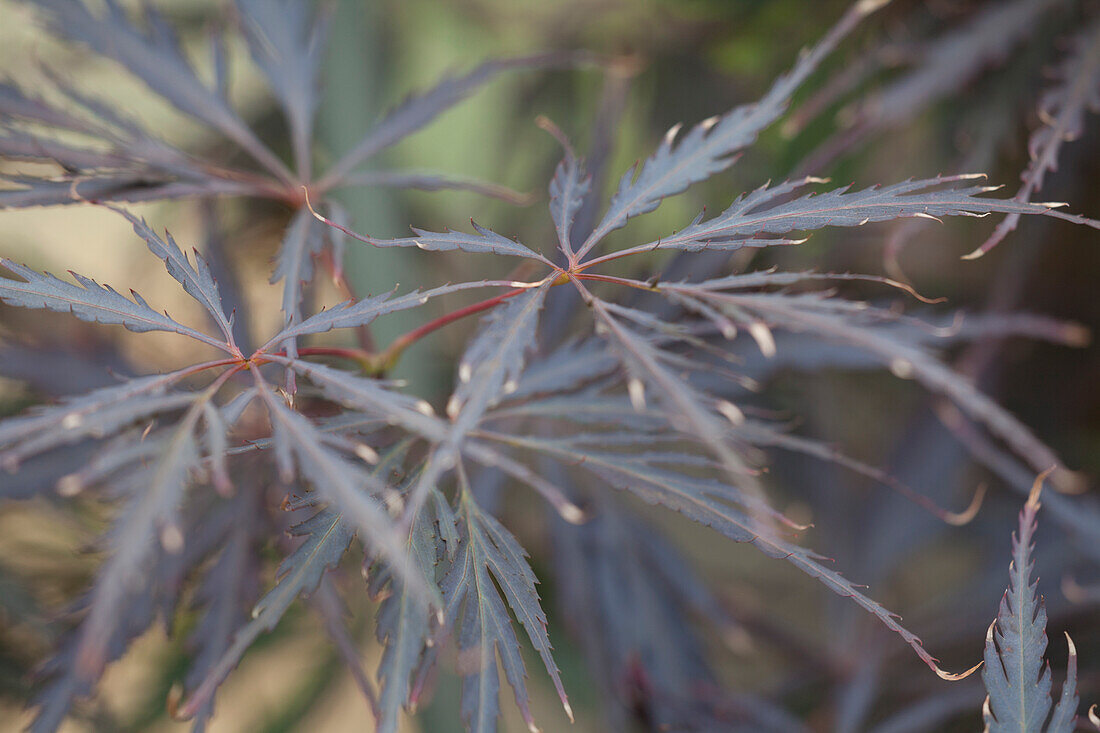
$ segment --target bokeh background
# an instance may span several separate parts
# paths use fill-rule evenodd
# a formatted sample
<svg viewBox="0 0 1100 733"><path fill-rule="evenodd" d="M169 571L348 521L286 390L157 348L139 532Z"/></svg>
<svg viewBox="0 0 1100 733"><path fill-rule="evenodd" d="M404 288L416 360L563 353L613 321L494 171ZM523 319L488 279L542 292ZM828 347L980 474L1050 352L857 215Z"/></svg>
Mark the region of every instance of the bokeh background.
<svg viewBox="0 0 1100 733"><path fill-rule="evenodd" d="M845 0L450 0L337 0L319 117L322 156L345 148L406 94L487 58L550 49L589 49L617 59L610 67L506 75L383 156L382 165L431 168L489 179L533 194L534 204L521 208L459 192L419 193L361 189L343 195L358 230L400 237L410 223L427 229L460 228L470 219L549 250L554 242L543 193L561 149L534 121L539 114L554 120L584 152L596 146L612 179L649 153L673 123L690 124L754 99L844 12ZM991 492L976 521L949 529L866 478L804 458L776 454L769 480L782 510L816 524L803 538L900 614L949 669L976 663L1007 578L1010 536L1029 476L1010 481L980 465L935 415L943 408L914 385L883 373L828 367L779 369L770 375L767 399L772 409L799 421L799 433L831 442L958 508L983 481ZM897 0L848 39L797 97L789 121L772 129L733 168L634 222L613 241L654 238L764 182L808 172L861 186L941 173L985 172L1011 196L1027 160L1027 136L1039 123L1036 104L1066 39L1096 3L1056 3L1027 34L973 69L935 59L935 43L999 1ZM762 697L791 712L813 730L974 730L984 693L977 678L953 685L937 680L905 646L852 606L788 567L673 517L640 509L689 556L725 606L729 627L698 626L707 659L730 694ZM818 234L800 247L733 258L730 267L861 272L907 278L924 296L948 299L938 306L909 305L917 315L1022 311L1063 318L1095 333L1100 329L1100 240L1096 231L1051 220L1028 220L996 250L976 262L959 260L986 237L996 222L979 220L881 225ZM87 584L97 562L90 545L105 517L43 500L0 506L0 731L21 730L34 685L30 673L63 629L59 613ZM221 692L212 731L369 731L369 713L315 614L298 606L252 650ZM984 340L949 353L951 361L1036 431L1095 492L1100 470L1100 350L1093 339L1074 348L1014 338ZM178 340L0 308L0 410L5 414L107 378L108 370L154 371L187 358ZM178 317L195 314L120 217L87 206L0 213L0 254L43 271L76 271L121 289L133 286ZM217 143L110 63L47 35L36 23L33 3L0 0L0 74L34 87L45 62L85 89L112 100L184 150L213 150ZM1071 632L1080 652L1082 700L1100 701L1099 568L1073 534L1041 512L1037 572L1050 612L1051 657L1058 685L1067 659L1061 631ZM529 665L536 718L546 730L605 731L613 696L586 666L584 650L558 618L553 547L541 518L518 502L505 504L505 519L531 552L563 676L579 720L570 728L537 664ZM165 698L186 664L186 650L159 626L108 672L95 699L66 731L185 731L165 714ZM265 284L290 209L231 200L219 204L259 330L279 325L279 292ZM495 262L351 247L346 270L360 292L506 274ZM1067 201L1074 212L1100 214L1100 118L1091 117L1082 138L1068 145L1038 200ZM452 384L453 360L472 324L461 324L415 346L398 369L414 391L438 400ZM277 111L241 40L231 49L232 97L261 134L278 137ZM222 3L203 0L156 2L194 51L209 24L227 17ZM895 117L862 107L912 72L942 66L923 102ZM131 207L185 244L202 241L195 202ZM408 725L409 731L457 731L457 679L441 677L434 699ZM372 605L364 595L348 609L369 670L377 665ZM875 728L921 703L940 717L927 727ZM421 322L423 312L382 321L375 335L382 344ZM525 729L506 699L503 730ZM882 288L844 287L853 296L882 297ZM77 357L100 364L93 376L72 366ZM316 299L332 303L340 296L320 288ZM342 583L359 580L353 565Z"/></svg>

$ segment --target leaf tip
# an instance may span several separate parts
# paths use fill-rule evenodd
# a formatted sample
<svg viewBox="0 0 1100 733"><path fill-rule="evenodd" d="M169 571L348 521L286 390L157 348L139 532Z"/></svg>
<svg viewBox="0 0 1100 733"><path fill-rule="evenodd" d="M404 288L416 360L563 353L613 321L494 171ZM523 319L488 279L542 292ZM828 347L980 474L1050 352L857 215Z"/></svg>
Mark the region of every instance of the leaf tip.
<svg viewBox="0 0 1100 733"><path fill-rule="evenodd" d="M644 385L641 380L635 377L630 377L627 382L627 388L630 401L633 407L636 412L643 412L646 408L646 401Z"/></svg>
<svg viewBox="0 0 1100 733"><path fill-rule="evenodd" d="M973 520L978 513L983 502L986 492L986 488L985 484L979 484L976 490L969 506L962 512L948 512L945 517L946 523L952 526L964 526Z"/></svg>
<svg viewBox="0 0 1100 733"><path fill-rule="evenodd" d="M583 524L587 521L588 517L586 512L575 504L569 503L564 503L559 509L559 513L564 520L574 525L579 525Z"/></svg>
<svg viewBox="0 0 1100 733"><path fill-rule="evenodd" d="M1044 480L1055 470L1056 466L1051 467L1038 474L1033 483L1025 506L1033 510L1037 509L1040 505L1039 500Z"/></svg>
<svg viewBox="0 0 1100 733"><path fill-rule="evenodd" d="M732 403L726 400L719 400L717 404L717 410L730 421L730 423L736 426L744 424L746 419L742 410Z"/></svg>
<svg viewBox="0 0 1100 733"><path fill-rule="evenodd" d="M748 327L749 333L756 342L762 354L767 358L773 358L777 352L776 344L771 331L766 324L761 321L754 321Z"/></svg>
<svg viewBox="0 0 1100 733"><path fill-rule="evenodd" d="M966 671L959 673L950 673L934 665L934 672L943 680L953 682L965 679L981 668L984 662L980 662ZM993 626L991 625L989 634Z"/></svg>

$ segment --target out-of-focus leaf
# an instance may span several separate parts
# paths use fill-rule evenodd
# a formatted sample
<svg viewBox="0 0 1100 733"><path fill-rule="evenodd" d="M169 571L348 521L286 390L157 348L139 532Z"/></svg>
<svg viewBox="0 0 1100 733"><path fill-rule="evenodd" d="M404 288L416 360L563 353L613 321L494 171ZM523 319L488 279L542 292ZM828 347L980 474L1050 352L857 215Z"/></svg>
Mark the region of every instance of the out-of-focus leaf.
<svg viewBox="0 0 1100 733"><path fill-rule="evenodd" d="M1058 83L1044 93L1040 101L1040 119L1045 123L1033 133L1028 144L1030 163L1021 175L1024 184L1016 195L1016 199L1026 201L1043 186L1044 174L1057 170L1058 157L1063 143L1078 138L1084 130L1085 110L1100 111L1100 20L1095 20L1073 38L1072 50L1058 70ZM1020 217L1020 213L1012 213L1001 222L991 236L968 257L974 258L990 250L1017 227Z"/></svg>
<svg viewBox="0 0 1100 733"><path fill-rule="evenodd" d="M219 93L206 87L197 77L191 65L182 54L173 30L151 7L145 6L145 19L149 29L143 31L129 21L125 13L114 0L108 0L105 14L96 15L80 0L39 0L35 4L45 12L50 30L57 34L86 44L97 52L117 61L151 88L182 111L209 125L236 143L272 172L287 180L293 179L285 166L256 136L228 105Z"/></svg>
<svg viewBox="0 0 1100 733"><path fill-rule="evenodd" d="M242 20L242 27L253 58L264 73L272 90L282 105L290 130L290 135L299 176L308 179L310 175L310 160L313 120L318 103L319 87L318 74L327 35L327 17L313 19L308 5L292 0L237 0Z"/></svg>
<svg viewBox="0 0 1100 733"><path fill-rule="evenodd" d="M465 75L446 78L427 92L411 96L389 114L372 130L346 153L325 177L323 184L334 185L350 174L362 163L372 156L422 128L441 113L458 103L479 87L505 71L513 69L569 67L585 60L581 55L568 53L548 53L488 61Z"/></svg>

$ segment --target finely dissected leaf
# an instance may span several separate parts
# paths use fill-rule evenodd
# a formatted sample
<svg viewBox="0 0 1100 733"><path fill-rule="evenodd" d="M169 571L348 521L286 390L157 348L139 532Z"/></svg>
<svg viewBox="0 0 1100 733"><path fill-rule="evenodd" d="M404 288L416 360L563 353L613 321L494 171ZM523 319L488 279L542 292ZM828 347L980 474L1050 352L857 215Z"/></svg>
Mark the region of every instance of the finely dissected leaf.
<svg viewBox="0 0 1100 733"><path fill-rule="evenodd" d="M194 266L169 233L165 232L165 238L161 239L144 221L121 209L114 209L132 223L135 232L145 240L150 250L163 261L169 274L181 284L186 292L203 306L217 325L228 343L233 343L232 323L225 314L217 284L205 259L196 250Z"/></svg>
<svg viewBox="0 0 1100 733"><path fill-rule="evenodd" d="M517 400L540 394L567 393L587 383L604 378L618 368L618 361L602 339L590 338L582 341L569 341L529 364L522 374L514 392L508 395L508 400Z"/></svg>
<svg viewBox="0 0 1100 733"><path fill-rule="evenodd" d="M428 403L392 390L375 380L361 378L340 370L308 362L271 357L272 361L290 366L301 375L310 379L322 392L325 396L334 401L363 411L370 415L383 418L433 442L440 442L447 436L448 424L434 415Z"/></svg>
<svg viewBox="0 0 1100 733"><path fill-rule="evenodd" d="M253 608L251 621L235 633L232 644L215 664L211 665L205 678L179 710L180 717L190 717L209 706L217 688L251 645L264 632L273 629L294 600L301 594L314 592L328 568L337 564L347 549L356 532L342 520L339 512L331 508L326 508L292 528L291 533L306 538L281 564L278 571L278 582Z"/></svg>
<svg viewBox="0 0 1100 733"><path fill-rule="evenodd" d="M213 696L217 688L259 635L274 628L291 604L300 594L312 594L321 582L326 571L337 564L357 532L334 506L327 506L291 529L291 534L307 538L282 563L277 571L278 583L253 608L251 621L236 632L231 644L217 660L209 660L206 671L191 697L180 709L180 714L186 717L211 709ZM292 421L294 413L285 408L274 413L273 420ZM379 465L378 472L390 467L392 457L400 454L395 448ZM325 448L316 444L303 449L302 456ZM319 460L336 464L342 459L329 455ZM354 517L363 515L357 504L351 507ZM374 483L380 479L372 477ZM310 460L303 460L309 466Z"/></svg>
<svg viewBox="0 0 1100 733"><path fill-rule="evenodd" d="M101 437L112 434L133 423L159 413L180 409L194 401L198 395L186 393L165 393L166 389L185 375L188 369L161 375L149 376L131 380L120 385L99 389L82 396L69 399L58 405L34 410L25 415L7 419L0 424L0 461L12 469L23 458L90 437Z"/></svg>
<svg viewBox="0 0 1100 733"><path fill-rule="evenodd" d="M231 500L233 504L229 512L232 519L218 543L223 546L214 563L205 575L197 593L197 605L202 605L202 616L188 641L193 648L193 659L185 679L185 688L192 689L199 686L234 641L234 634L248 622L248 609L258 593L259 561L256 532L259 528L256 515L257 506L253 496L241 491ZM214 715L213 699L195 714L195 728L203 725Z"/></svg>
<svg viewBox="0 0 1100 733"><path fill-rule="evenodd" d="M860 591L858 586L821 563L822 556L778 537L766 523L730 504L730 500L745 504L750 501L744 494L715 481L700 481L674 472L657 473L644 463L621 457L610 457L589 452L585 454L572 446L565 448L552 442L514 436L481 433L501 442L538 451L565 463L574 463L618 488L631 491L650 504L658 504L682 513L690 519L713 528L735 542L750 543L769 557L785 560L842 597L850 598L902 638L931 669L943 678L955 678L938 667L935 660L923 647L918 637L898 623L896 616Z"/></svg>
<svg viewBox="0 0 1100 733"><path fill-rule="evenodd" d="M1077 711L1079 700L1077 689L1077 658L1076 649L1068 633L1066 639L1069 650L1066 679L1063 684L1060 698L1054 707L1047 729L1047 733L1071 733L1076 729Z"/></svg>
<svg viewBox="0 0 1100 733"><path fill-rule="evenodd" d="M291 324L269 341L261 350L265 350L289 338L325 332L337 328L353 328L370 324L379 316L398 311L417 307L426 303L429 299L469 289L500 286L504 283L492 281L478 281L447 285L423 291L418 291L395 297L390 294L366 297L354 302L347 301L315 314L296 324Z"/></svg>
<svg viewBox="0 0 1100 733"><path fill-rule="evenodd" d="M299 306L303 284L312 280L313 276L312 258L319 252L323 242L320 229L308 210L303 208L296 213L288 225L278 254L276 268L271 278L272 283L284 281L282 307L287 320L297 320L299 316Z"/></svg>
<svg viewBox="0 0 1100 733"><path fill-rule="evenodd" d="M242 195L256 193L252 188L235 183L212 180L199 182L151 181L149 176L138 174L103 174L92 179L76 178L69 180L40 180L27 177L5 176L2 180L15 184L17 188L0 190L0 208L21 208L82 203L88 200L108 200L132 203L154 200L216 195Z"/></svg>
<svg viewBox="0 0 1100 733"><path fill-rule="evenodd" d="M215 518L200 524L191 521L184 532L188 541L181 553L173 555L155 547L156 561L148 576L149 582L136 584L119 611L112 634L106 641L109 662L117 659L125 653L131 643L148 629L159 613L168 617L175 611L181 579L215 548L224 534L224 523ZM34 698L32 703L40 709L31 729L37 733L51 733L60 727L74 699L90 693L95 683L82 677L74 661L83 639L80 626L62 642L59 652L40 671L48 680ZM85 607L88 601L86 597L80 604Z"/></svg>
<svg viewBox="0 0 1100 733"><path fill-rule="evenodd" d="M568 715L572 715L546 633L546 617L541 608L535 586L537 582L526 561L526 553L511 534L493 518L480 509L468 491L464 488L459 513L463 535L454 562L442 581L446 622L456 633L459 657L459 672L463 675L462 718L471 731L495 731L499 713L497 663L498 656L523 717L529 728L536 730L529 707L525 681L525 667L519 653L519 646L505 603L511 608L546 667Z"/></svg>
<svg viewBox="0 0 1100 733"><path fill-rule="evenodd" d="M58 91L81 111L78 116L37 98L32 98L13 85L0 85L0 112L4 113L6 125L0 133L0 154L60 167L66 174L61 177L5 175L4 179L17 187L0 193L0 206L11 207L75 203L90 200L142 200L185 196L256 192L253 183L217 175L177 149L150 136L134 121L123 117L109 105L79 94L55 75L50 74ZM51 133L59 136L64 142L48 137ZM43 132L41 125L54 129Z"/></svg>
<svg viewBox="0 0 1100 733"><path fill-rule="evenodd" d="M1051 711L1051 678L1049 666L1044 657L1047 644L1046 630L1047 614L1042 598L1036 593L1037 583L1031 580L1033 540L1039 506L1039 494L1045 474L1036 479L1031 495L1020 514L1018 533L1013 533L1009 585L1001 602L998 615L987 632L982 675L988 694L983 710L986 729L992 733L1040 733L1072 733L1076 719L1076 655L1070 640L1070 669L1061 699L1050 725L1046 724Z"/></svg>
<svg viewBox="0 0 1100 733"><path fill-rule="evenodd" d="M548 265L552 264L545 257L519 242L508 238L481 226L471 220L475 233L471 234L450 230L443 232L433 232L412 227L417 236L391 239L378 239L359 234L330 220L323 220L354 239L379 247L415 247L427 251L447 251L460 250L464 252L517 256L536 260Z"/></svg>
<svg viewBox="0 0 1100 733"><path fill-rule="evenodd" d="M19 118L56 126L72 131L88 133L100 131L100 127L55 106L38 96L33 96L25 90L11 83L0 83L0 109L7 120Z"/></svg>
<svg viewBox="0 0 1100 733"><path fill-rule="evenodd" d="M771 721L758 711L767 704L758 698L756 707L739 698L734 711L722 709L729 702L728 691L720 691L716 675L707 659L708 638L701 636L693 622L702 616L729 641L744 642L745 632L723 610L720 602L655 525L633 515L612 498L599 492L585 492L597 505L591 521L576 527L559 521L552 525L557 602L605 697L609 728L628 729L631 719L646 718L653 726L669 730L732 730L735 722L752 723L752 730L790 733L806 730L797 718L769 705ZM637 696L622 680L644 678L647 693L643 712L636 710Z"/></svg>
<svg viewBox="0 0 1100 733"><path fill-rule="evenodd" d="M576 54L560 53L541 54L489 61L463 76L446 78L429 91L412 96L391 112L372 130L339 160L323 182L330 185L344 178L367 159L420 129L444 111L461 101L472 92L504 71L515 69L573 66L584 58Z"/></svg>
<svg viewBox="0 0 1100 733"><path fill-rule="evenodd" d="M327 36L327 18L314 20L307 5L291 0L236 0L242 19L242 27L253 58L264 73L286 116L299 176L306 178L310 177L309 162L313 119L319 99L318 75Z"/></svg>
<svg viewBox="0 0 1100 733"><path fill-rule="evenodd" d="M134 26L114 0L108 0L106 12L100 16L92 13L81 0L37 0L36 5L45 11L50 29L55 33L86 44L99 53L114 59L179 109L214 128L236 143L272 172L288 180L292 178L286 168L239 118L218 93L204 86L182 54L172 29L151 7L145 6L146 33Z"/></svg>
<svg viewBox="0 0 1100 733"><path fill-rule="evenodd" d="M1040 101L1040 119L1045 123L1033 133L1028 144L1030 163L1021 176L1024 184L1016 195L1016 199L1026 201L1043 186L1045 174L1056 170L1059 152L1063 143L1078 138L1083 131L1086 108L1096 112L1100 111L1100 18L1085 26L1073 40L1072 51L1058 71L1059 83L1044 93ZM995 232L969 257L975 257L990 250L1016 228L1021 214L1013 213L997 226Z"/></svg>
<svg viewBox="0 0 1100 733"><path fill-rule="evenodd" d="M455 433L463 434L473 427L488 408L503 395L515 390L526 359L526 353L535 345L538 317L548 291L548 282L514 297L494 310L482 320L484 325L468 346L459 363L458 372L458 383L447 405L447 415L453 419Z"/></svg>
<svg viewBox="0 0 1100 733"><path fill-rule="evenodd" d="M310 483L318 494L339 509L345 521L362 532L363 541L391 563L396 573L420 591L426 592L424 580L412 566L406 552L401 530L392 519L385 503L389 489L384 480L344 458L326 444L325 435L317 430L307 418L289 408L269 393L264 392L276 439L275 452L290 452L298 465L300 474Z"/></svg>
<svg viewBox="0 0 1100 733"><path fill-rule="evenodd" d="M623 226L629 218L654 210L665 197L681 193L692 184L706 179L732 165L735 160L734 154L754 142L759 132L777 120L785 110L790 97L840 41L866 16L887 2L856 2L814 47L803 55L788 74L779 78L763 98L754 104L746 105L699 123L677 142L680 125L671 128L656 152L640 166L636 176L633 168L624 175L604 217L577 252L581 258L609 233Z"/></svg>
<svg viewBox="0 0 1100 733"><path fill-rule="evenodd" d="M397 580L383 563L370 572L370 589L372 597L389 590L379 607L376 637L384 648L377 676L380 683L378 733L396 733L400 722L400 713L403 707L409 706L411 679L420 659L421 653L429 639L432 617L429 606L419 594L412 592L408 585ZM437 513L434 517L425 510L418 514L409 537L409 550L415 564L428 577L434 579L436 565L442 552L441 543L444 537L453 534L455 520L448 507L445 513ZM437 500L432 506L445 506L445 500L435 491L433 495ZM454 547L448 543L447 549L452 552Z"/></svg>
<svg viewBox="0 0 1100 733"><path fill-rule="evenodd" d="M897 375L915 379L928 389L947 396L968 416L979 422L1038 470L1062 464L1055 454L1027 428L969 381L952 370L918 344L914 345L880 329L865 328L867 318L875 319L874 310L860 304L823 298L819 295L790 295L779 293L753 293L747 294L706 292L706 288L696 289L689 285L664 286L674 291L680 290L701 298L735 318L743 318L746 312L770 324L794 331L812 333L817 337L835 340L873 355Z"/></svg>
<svg viewBox="0 0 1100 733"><path fill-rule="evenodd" d="M559 248L568 258L573 255L571 230L574 218L583 205L591 186L591 179L586 174L583 161L578 159L570 144L563 134L547 120L543 120L543 126L559 139L565 151L566 155L558 165L549 187L550 199L550 211L558 237Z"/></svg>
<svg viewBox="0 0 1100 733"><path fill-rule="evenodd" d="M71 273L78 283L70 284L47 273L42 274L6 259L0 259L0 265L27 281L0 278L0 300L8 304L28 308L42 308L71 313L82 320L123 326L134 332L165 331L185 335L223 350L229 349L225 343L177 322L166 315L153 310L141 296L132 291L134 300L128 299L111 288L75 273Z"/></svg>
<svg viewBox="0 0 1100 733"><path fill-rule="evenodd" d="M821 193L786 199L787 194L810 183L820 183L819 179L808 178L759 189L740 197L720 215L708 220L695 222L674 234L651 243L614 253L618 256L655 249L700 249L799 243L795 240L763 236L833 227L860 226L867 223L914 217L977 216L998 212L1056 216L1100 228L1099 223L1055 211L1048 205L1012 200L983 198L979 196L996 188L965 184L981 176L969 174L910 181L852 191L848 186Z"/></svg>
<svg viewBox="0 0 1100 733"><path fill-rule="evenodd" d="M157 459L117 482L126 499L126 506L111 532L111 555L100 570L88 604L88 612L81 625L73 660L73 674L67 677L71 686L69 694L51 696L45 701L31 730L52 731L61 721L74 695L81 694L97 680L107 663L116 656L114 651L120 620L125 618L124 609L130 604L141 587L144 574L151 569L162 549L169 554L180 553L185 541L177 514L190 474L199 465L200 457L194 433L202 409L197 404L172 431Z"/></svg>
<svg viewBox="0 0 1100 733"><path fill-rule="evenodd" d="M667 358L653 343L624 325L603 301L595 301L592 306L599 330L603 332L626 370L628 391L632 404L640 411L645 405L646 386L669 409L671 423L678 429L699 439L720 461L730 476L735 478L744 490L756 495L760 507L768 506L752 472L723 438L726 418L718 416L709 408L705 399L691 384L677 375L663 360Z"/></svg>
<svg viewBox="0 0 1100 733"><path fill-rule="evenodd" d="M447 404L446 411L451 421L443 438L427 462L427 466L409 497L406 516L414 516L428 496L428 492L459 459L460 453L464 450L467 436L492 404L514 387L525 362L527 352L535 343L538 319L550 282L545 281L536 288L520 293L486 317L481 331L470 343L459 364L458 383ZM528 483L537 487L551 503L577 517L580 512L561 497L556 490L533 477ZM486 456L478 460L492 461L494 457ZM521 467L516 467L517 472L526 473Z"/></svg>
<svg viewBox="0 0 1100 733"><path fill-rule="evenodd" d="M559 460L577 462L591 472L612 483L632 482L631 490L645 496L650 503L678 502L677 509L696 520L714 511L723 512L731 502L745 509L744 513L781 522L783 518L755 493L716 479L694 476L676 469L712 468L709 462L694 454L679 452L654 452L651 437L627 434L620 436L595 433L578 433L572 437L555 440L521 437L508 438L499 434L487 433L498 440L551 455ZM643 451L635 454L612 452L615 448L621 448L625 445ZM703 512L692 512L687 508L697 504ZM618 441L617 437L625 437L627 441Z"/></svg>

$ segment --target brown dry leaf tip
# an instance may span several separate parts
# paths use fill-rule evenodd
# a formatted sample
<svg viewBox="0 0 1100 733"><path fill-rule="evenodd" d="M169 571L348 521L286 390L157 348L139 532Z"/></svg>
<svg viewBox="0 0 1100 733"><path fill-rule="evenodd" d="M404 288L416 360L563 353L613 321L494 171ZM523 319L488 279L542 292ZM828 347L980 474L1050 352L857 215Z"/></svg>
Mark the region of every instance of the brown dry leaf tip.
<svg viewBox="0 0 1100 733"><path fill-rule="evenodd" d="M1088 713L1088 718L1091 723L1100 731L1100 716L1097 712L1098 705L1094 704L1089 707Z"/></svg>
<svg viewBox="0 0 1100 733"><path fill-rule="evenodd" d="M1062 340L1065 345L1079 348L1088 346L1092 340L1092 335L1090 329L1085 325L1075 322L1068 322L1061 325L1061 336Z"/></svg>
<svg viewBox="0 0 1100 733"><path fill-rule="evenodd" d="M946 681L954 682L965 679L974 673L982 666L984 662L979 662L979 663L965 671L960 673L950 673L936 666L933 668L937 675L937 676Z"/></svg>
<svg viewBox="0 0 1100 733"><path fill-rule="evenodd" d="M576 157L575 152L570 142L564 133L554 122L544 115L539 114L536 118L535 125L552 135L566 151L570 157Z"/></svg>
<svg viewBox="0 0 1100 733"><path fill-rule="evenodd" d="M949 525L958 527L966 525L975 518L983 502L986 492L987 487L983 484L979 484L976 490L969 506L962 513L949 512L945 514L944 521Z"/></svg>
<svg viewBox="0 0 1100 733"><path fill-rule="evenodd" d="M902 290L923 303L930 304L939 304L947 301L946 297L931 298L924 296L917 291L913 286L908 283L891 278L884 278L883 282L892 287Z"/></svg>
<svg viewBox="0 0 1100 733"><path fill-rule="evenodd" d="M983 256L988 250L983 246L979 247L973 251L963 256L959 259L970 261L975 260Z"/></svg>
<svg viewBox="0 0 1100 733"><path fill-rule="evenodd" d="M183 698L184 691L181 683L175 682L170 688L167 694L165 706L167 713L172 720L179 721L185 720L180 714L180 703Z"/></svg>
<svg viewBox="0 0 1100 733"><path fill-rule="evenodd" d="M1033 510L1037 510L1040 505L1039 500L1044 480L1055 470L1056 466L1052 466L1039 474L1034 481L1025 506Z"/></svg>
<svg viewBox="0 0 1100 733"><path fill-rule="evenodd" d="M1070 603L1077 604L1085 603L1088 599L1089 593L1087 589L1075 580L1073 576L1068 574L1063 577L1060 588L1063 595Z"/></svg>

